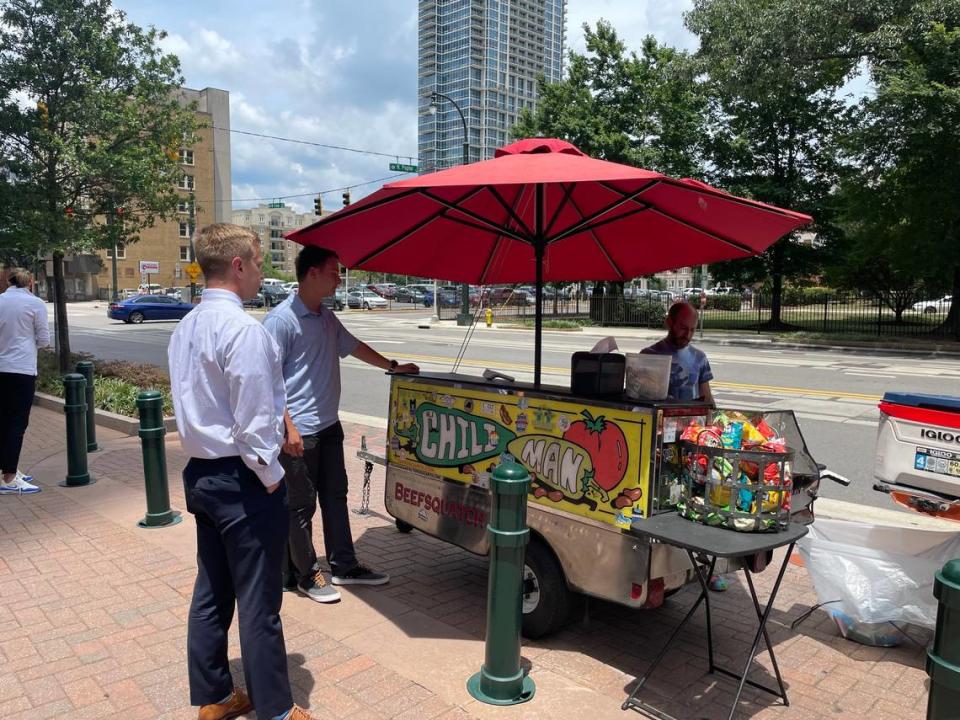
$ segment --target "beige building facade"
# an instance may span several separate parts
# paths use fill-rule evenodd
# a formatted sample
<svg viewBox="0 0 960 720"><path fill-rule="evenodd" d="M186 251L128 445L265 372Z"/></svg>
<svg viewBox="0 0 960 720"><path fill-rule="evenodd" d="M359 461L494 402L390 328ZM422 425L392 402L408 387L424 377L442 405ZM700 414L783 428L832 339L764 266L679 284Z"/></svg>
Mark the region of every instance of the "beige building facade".
<svg viewBox="0 0 960 720"><path fill-rule="evenodd" d="M292 208L287 206L282 202L274 202L247 209L237 209L232 211L232 223L251 229L260 236L264 254L269 253L270 261L274 268L290 275L295 275L295 260L301 246L291 241L284 239L283 235L293 230L308 226L317 220L318 216L312 213L298 213ZM321 215L330 214L324 210Z"/></svg>
<svg viewBox="0 0 960 720"><path fill-rule="evenodd" d="M185 268L191 261L191 239L195 228L213 222L229 222L231 215L231 189L229 92L208 87L202 90L182 88L178 91L184 103L195 102L197 106L197 119L202 126L197 132L197 142L180 150L181 175L177 187L180 200L175 217L143 230L138 241L117 250L117 291L137 288L144 283L156 284L162 287L183 287L191 284ZM112 297L113 250L99 251L103 267L92 277L93 292L103 300ZM157 271L141 274L141 262L151 264Z"/></svg>

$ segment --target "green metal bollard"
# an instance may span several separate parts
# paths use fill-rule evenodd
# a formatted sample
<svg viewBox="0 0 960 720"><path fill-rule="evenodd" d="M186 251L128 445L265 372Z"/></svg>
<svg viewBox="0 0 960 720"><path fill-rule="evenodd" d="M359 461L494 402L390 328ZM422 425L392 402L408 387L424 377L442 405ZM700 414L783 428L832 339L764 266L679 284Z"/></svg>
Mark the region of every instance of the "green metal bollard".
<svg viewBox="0 0 960 720"><path fill-rule="evenodd" d="M530 477L523 466L511 461L501 463L492 473L492 516L487 528L490 535L490 564L488 590L485 659L480 671L467 681L468 692L477 700L494 705L513 705L529 701L535 694L535 682L521 669L520 638L522 615L522 588L525 547L530 537L526 522L527 499Z"/></svg>
<svg viewBox="0 0 960 720"><path fill-rule="evenodd" d="M932 649L927 651L926 670L930 680L927 714L927 720L943 720L960 717L960 559L955 559L946 563L935 576L934 593L939 602L935 634Z"/></svg>
<svg viewBox="0 0 960 720"><path fill-rule="evenodd" d="M63 376L64 394L64 410L66 418L67 452L67 474L65 479L58 484L63 487L75 487L88 485L94 482L88 471L87 456L85 378L81 374L71 373Z"/></svg>
<svg viewBox="0 0 960 720"><path fill-rule="evenodd" d="M171 510L170 505L164 439L166 431L163 423L162 410L162 395L157 391L145 391L138 394L136 403L138 408L140 423L139 435L141 439L147 506L146 516L137 523L140 527L150 529L170 526L181 522L182 518L179 512Z"/></svg>
<svg viewBox="0 0 960 720"><path fill-rule="evenodd" d="M76 366L76 372L84 376L86 384L85 389L86 415L86 444L87 452L93 452L98 450L98 444L96 438L96 411L94 393L95 393L94 382L94 366L92 362L86 361L79 361Z"/></svg>

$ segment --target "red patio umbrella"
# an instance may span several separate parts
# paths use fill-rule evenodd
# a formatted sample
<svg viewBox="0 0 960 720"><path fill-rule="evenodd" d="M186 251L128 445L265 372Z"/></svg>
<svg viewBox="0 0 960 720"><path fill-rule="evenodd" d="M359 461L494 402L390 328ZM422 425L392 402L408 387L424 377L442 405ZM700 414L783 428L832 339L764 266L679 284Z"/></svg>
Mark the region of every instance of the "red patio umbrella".
<svg viewBox="0 0 960 720"><path fill-rule="evenodd" d="M594 280L624 281L663 270L751 256L762 252L776 240L812 220L809 216L735 196L692 179L674 179L656 172L587 157L573 145L560 139L524 139L497 150L493 159L391 183L349 207L285 236L291 240L335 250L345 267L479 284L535 282L537 291L535 334L535 385L539 384L543 282Z"/></svg>

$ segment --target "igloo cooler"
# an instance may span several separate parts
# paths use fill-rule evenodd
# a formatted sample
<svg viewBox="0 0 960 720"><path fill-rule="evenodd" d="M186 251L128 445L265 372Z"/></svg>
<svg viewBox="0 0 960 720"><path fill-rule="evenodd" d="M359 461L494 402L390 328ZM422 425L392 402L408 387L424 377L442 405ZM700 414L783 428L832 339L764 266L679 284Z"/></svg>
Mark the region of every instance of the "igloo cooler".
<svg viewBox="0 0 960 720"><path fill-rule="evenodd" d="M878 481L903 488L926 491L951 500L960 498L960 398L935 395L890 392L885 394L879 406L881 414L877 440L874 476Z"/></svg>

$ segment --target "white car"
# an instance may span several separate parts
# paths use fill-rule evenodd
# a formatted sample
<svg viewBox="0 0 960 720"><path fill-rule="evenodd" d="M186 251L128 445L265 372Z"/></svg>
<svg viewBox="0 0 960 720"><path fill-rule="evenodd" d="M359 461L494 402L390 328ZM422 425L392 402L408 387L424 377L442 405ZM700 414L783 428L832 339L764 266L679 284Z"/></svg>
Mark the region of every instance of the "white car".
<svg viewBox="0 0 960 720"><path fill-rule="evenodd" d="M938 313L949 313L952 305L952 295L946 295L941 298L932 300L924 300L916 303L911 307L915 311L927 314Z"/></svg>
<svg viewBox="0 0 960 720"><path fill-rule="evenodd" d="M288 293L292 295L293 294L298 294L299 282L289 282L282 285Z"/></svg>
<svg viewBox="0 0 960 720"><path fill-rule="evenodd" d="M347 297L347 303L349 308L354 309L363 309L368 310L376 308L387 308L388 304L387 300L373 292L364 290L349 293Z"/></svg>

